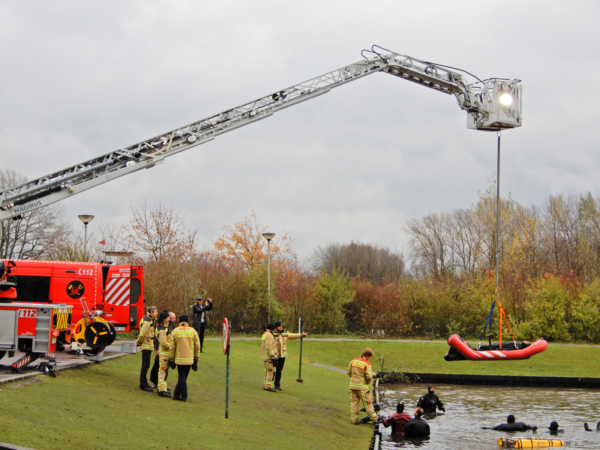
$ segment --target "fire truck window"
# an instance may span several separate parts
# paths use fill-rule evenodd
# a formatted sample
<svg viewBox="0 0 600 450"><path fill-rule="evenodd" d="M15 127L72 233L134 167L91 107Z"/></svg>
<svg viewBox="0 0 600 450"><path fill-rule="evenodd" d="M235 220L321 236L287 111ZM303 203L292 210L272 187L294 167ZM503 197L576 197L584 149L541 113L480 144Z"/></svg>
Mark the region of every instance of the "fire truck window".
<svg viewBox="0 0 600 450"><path fill-rule="evenodd" d="M16 302L49 302L50 277L36 276L24 276L16 276L17 280L17 295Z"/></svg>
<svg viewBox="0 0 600 450"><path fill-rule="evenodd" d="M131 275L132 277L136 277L137 276L137 272L136 269L132 269L131 271Z"/></svg>
<svg viewBox="0 0 600 450"><path fill-rule="evenodd" d="M108 275L109 269L111 267L107 266L102 266L102 285L104 290L106 287L106 283Z"/></svg>
<svg viewBox="0 0 600 450"><path fill-rule="evenodd" d="M130 303L133 304L137 304L138 300L141 295L141 283L139 279L133 278L131 279L130 290Z"/></svg>

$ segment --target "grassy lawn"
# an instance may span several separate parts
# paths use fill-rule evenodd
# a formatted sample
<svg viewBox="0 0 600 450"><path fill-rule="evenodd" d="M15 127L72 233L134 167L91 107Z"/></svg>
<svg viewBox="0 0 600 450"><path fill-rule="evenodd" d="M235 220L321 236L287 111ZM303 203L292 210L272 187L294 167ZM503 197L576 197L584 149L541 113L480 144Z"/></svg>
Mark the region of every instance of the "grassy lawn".
<svg viewBox="0 0 600 450"><path fill-rule="evenodd" d="M447 362L442 359L450 347L444 343L381 342L373 341L332 342L306 341L304 356L310 360L346 370L349 359L360 355L363 349L369 345L376 355L371 360L375 371L381 370L378 357L385 357L385 370L397 370L399 363L403 372L412 372L443 373L454 374L509 375L536 376L600 377L600 346L554 346L550 344L545 352L523 361L469 361Z"/></svg>
<svg viewBox="0 0 600 450"><path fill-rule="evenodd" d="M282 382L283 392L271 393L262 390L263 373L259 341L233 342L231 363L230 419L225 420L225 378L226 360L219 341L208 341L205 345L198 372L191 372L188 379L189 399L187 403L177 402L138 390L141 354L132 355L81 369L61 371L55 379L42 376L35 378L38 382L27 381L0 386L0 441L37 449L137 449L143 448L180 449L261 449L275 446L287 449L366 449L372 434L372 425L353 426L349 423L348 378L345 374L304 365L303 370L304 383L296 383L298 358L289 358ZM171 370L168 382L173 391L177 376ZM297 356L299 346L297 342L291 342L291 352Z"/></svg>
<svg viewBox="0 0 600 450"><path fill-rule="evenodd" d="M198 372L189 374L189 403L174 402L137 389L141 355L133 355L81 369L63 371L54 379L41 376L24 382L0 385L0 441L37 449L78 449L82 448L113 449L167 448L176 449L259 449L275 446L288 449L366 449L372 432L371 426L353 426L349 424L348 377L344 374L303 364L303 384L297 383L299 341L291 341L282 384L284 391L276 394L264 392L261 385L263 376L259 341L234 341L232 347L230 419L224 419L225 380L225 359L219 341L207 341ZM449 346L439 343L371 342L333 342L308 340L304 346L304 361L320 363L345 370L350 359L359 355L367 345L375 351L374 369L379 370L377 356L385 355L387 369L396 369L399 363L404 371L452 373L596 377L600 372L600 347L550 346L547 351L526 361L502 362L446 362L442 359ZM168 381L172 389L177 374L172 372Z"/></svg>

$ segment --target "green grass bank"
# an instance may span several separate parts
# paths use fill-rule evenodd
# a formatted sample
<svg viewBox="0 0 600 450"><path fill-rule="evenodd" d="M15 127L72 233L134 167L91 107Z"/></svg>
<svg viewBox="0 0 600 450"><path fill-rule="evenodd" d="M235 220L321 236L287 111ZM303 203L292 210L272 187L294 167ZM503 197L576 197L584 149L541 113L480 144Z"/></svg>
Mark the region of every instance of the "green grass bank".
<svg viewBox="0 0 600 450"><path fill-rule="evenodd" d="M111 449L132 449L149 448L172 449L260 449L274 446L290 449L367 449L372 430L370 426L353 426L349 424L348 379L346 374L309 366L313 362L345 370L349 361L369 345L375 352L374 369L379 370L378 357L384 356L386 369L396 369L400 364L402 371L477 374L596 377L600 372L600 346L549 346L547 351L526 361L478 362L444 362L443 357L449 346L441 343L359 341L338 342L314 340L304 341L303 384L297 383L299 342L291 341L282 383L284 391L276 394L264 392L261 387L263 372L260 356L260 341L232 341L230 419L224 419L225 386L225 359L219 341L207 341L198 372L189 374L189 403L176 402L137 390L141 355L134 355L84 368L59 372L56 379L40 376L35 380L0 386L0 441L38 449L78 449L86 443L86 448ZM173 388L177 373L170 372L169 385Z"/></svg>

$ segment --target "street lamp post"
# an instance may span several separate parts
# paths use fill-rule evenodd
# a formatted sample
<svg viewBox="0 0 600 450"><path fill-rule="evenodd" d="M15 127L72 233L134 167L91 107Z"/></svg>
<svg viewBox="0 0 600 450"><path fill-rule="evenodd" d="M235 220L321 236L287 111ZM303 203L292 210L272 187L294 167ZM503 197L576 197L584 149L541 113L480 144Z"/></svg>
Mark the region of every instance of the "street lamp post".
<svg viewBox="0 0 600 450"><path fill-rule="evenodd" d="M268 264L267 268L268 282L268 323L270 323L271 296L270 277L270 241L274 238L275 234L276 233L266 232L262 234L265 239L267 240L268 244Z"/></svg>
<svg viewBox="0 0 600 450"><path fill-rule="evenodd" d="M89 223L93 220L95 216L93 215L79 215L78 217L83 223L85 227L84 242L84 258L87 262L87 227Z"/></svg>

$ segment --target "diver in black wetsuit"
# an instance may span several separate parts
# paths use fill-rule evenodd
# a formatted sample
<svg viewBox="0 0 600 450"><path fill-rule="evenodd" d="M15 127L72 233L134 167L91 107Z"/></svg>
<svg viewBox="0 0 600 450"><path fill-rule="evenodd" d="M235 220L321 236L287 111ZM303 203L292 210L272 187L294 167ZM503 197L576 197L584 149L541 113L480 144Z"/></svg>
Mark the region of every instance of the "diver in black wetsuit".
<svg viewBox="0 0 600 450"><path fill-rule="evenodd" d="M428 393L420 398L417 404L417 407L423 408L425 414L436 414L436 407L440 410L445 412L445 408L437 395L435 395L435 387L431 384L428 388Z"/></svg>
<svg viewBox="0 0 600 450"><path fill-rule="evenodd" d="M556 434L561 433L565 431L563 429L559 429L559 425L556 421L552 421L548 429L551 435L558 435Z"/></svg>
<svg viewBox="0 0 600 450"><path fill-rule="evenodd" d="M499 431L522 431L533 430L533 431L537 430L537 427L528 425L522 422L515 422L515 418L514 415L509 415L507 418L507 423L503 423L496 426L492 428L488 427L481 427L484 429L491 429Z"/></svg>
<svg viewBox="0 0 600 450"><path fill-rule="evenodd" d="M590 429L587 422L586 423L585 421L584 426L585 431L592 431L594 430ZM596 427L596 431L600 431L600 422L598 422Z"/></svg>
<svg viewBox="0 0 600 450"><path fill-rule="evenodd" d="M413 439L423 439L429 437L430 433L430 429L429 425L426 421L421 418L424 412L422 408L418 407L414 413L414 418L408 421L404 427L404 433L405 437Z"/></svg>

